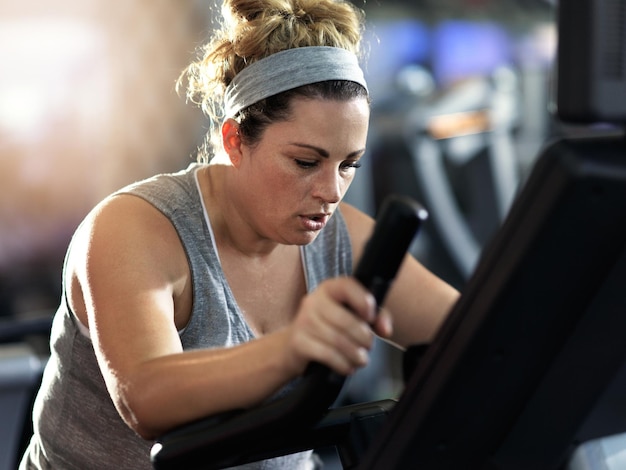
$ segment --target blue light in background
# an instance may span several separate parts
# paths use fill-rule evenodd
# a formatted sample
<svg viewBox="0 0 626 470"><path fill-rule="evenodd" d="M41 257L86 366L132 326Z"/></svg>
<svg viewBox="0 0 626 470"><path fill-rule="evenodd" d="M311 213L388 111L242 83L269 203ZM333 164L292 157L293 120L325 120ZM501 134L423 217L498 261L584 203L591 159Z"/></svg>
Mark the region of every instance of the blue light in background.
<svg viewBox="0 0 626 470"><path fill-rule="evenodd" d="M474 76L489 76L496 68L511 63L511 39L502 27L492 22L478 22L455 20L441 22L433 31L432 44L432 70L437 82L441 87L445 87L459 80Z"/></svg>
<svg viewBox="0 0 626 470"><path fill-rule="evenodd" d="M405 20L371 22L364 37L365 48L370 50L365 66L365 72L368 83L373 96L386 95L392 91L392 85L394 78L399 71L408 65L415 64L423 64L429 60L431 45L431 34L429 28L419 21L411 19Z"/></svg>

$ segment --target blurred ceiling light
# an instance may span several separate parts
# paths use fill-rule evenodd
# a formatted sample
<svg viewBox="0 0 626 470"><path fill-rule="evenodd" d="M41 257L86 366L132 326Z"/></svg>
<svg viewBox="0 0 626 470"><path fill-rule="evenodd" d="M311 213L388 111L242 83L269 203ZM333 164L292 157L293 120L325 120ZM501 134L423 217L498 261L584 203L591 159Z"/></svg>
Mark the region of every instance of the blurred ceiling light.
<svg viewBox="0 0 626 470"><path fill-rule="evenodd" d="M396 76L396 82L399 88L408 94L420 97L427 97L436 91L436 85L432 75L424 66L413 64L414 65L409 65L401 69Z"/></svg>
<svg viewBox="0 0 626 470"><path fill-rule="evenodd" d="M5 20L0 20L0 62L4 71L0 75L0 132L3 136L21 140L32 140L46 126L45 122L64 111L77 79L76 75L89 64L93 65L93 57L103 50L103 38L96 28L85 22L65 18L45 17ZM102 98L95 89L91 96L102 103ZM95 103L91 102L83 106L91 106Z"/></svg>

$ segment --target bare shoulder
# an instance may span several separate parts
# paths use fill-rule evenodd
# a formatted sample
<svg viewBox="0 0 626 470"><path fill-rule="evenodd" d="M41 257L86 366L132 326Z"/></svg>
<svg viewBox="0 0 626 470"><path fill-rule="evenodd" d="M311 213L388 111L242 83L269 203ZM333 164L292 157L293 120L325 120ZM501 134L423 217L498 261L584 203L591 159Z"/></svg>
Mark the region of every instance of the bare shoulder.
<svg viewBox="0 0 626 470"><path fill-rule="evenodd" d="M118 195L105 199L89 213L75 234L67 261L66 280L73 309L80 319L87 325L87 302L104 305L100 300L107 299L106 304L113 304L113 297L121 296L129 300L144 292L159 290L171 298L181 294L189 287L188 266L185 253L175 228L163 214L145 200L133 195Z"/></svg>
<svg viewBox="0 0 626 470"><path fill-rule="evenodd" d="M177 234L172 224L164 215L148 202L137 196L122 194L106 198L91 211L76 232L73 243L72 252L80 256L88 252L92 255L105 255L109 252L113 255L133 254L134 258L118 258L120 262L129 262L144 255L154 254L155 259L168 260L182 248Z"/></svg>

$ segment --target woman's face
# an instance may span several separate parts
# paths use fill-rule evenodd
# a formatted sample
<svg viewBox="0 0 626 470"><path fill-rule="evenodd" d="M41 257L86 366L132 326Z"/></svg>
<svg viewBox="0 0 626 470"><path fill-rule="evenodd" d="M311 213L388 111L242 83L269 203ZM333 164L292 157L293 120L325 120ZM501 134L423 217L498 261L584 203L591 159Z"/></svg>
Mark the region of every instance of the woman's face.
<svg viewBox="0 0 626 470"><path fill-rule="evenodd" d="M242 159L238 169L240 183L237 198L240 212L260 237L286 244L307 244L314 240L338 206L353 179L366 145L369 116L369 106L365 98L342 101L296 98L292 104L292 116L290 120L273 124L267 127L261 140L253 147L242 146Z"/></svg>

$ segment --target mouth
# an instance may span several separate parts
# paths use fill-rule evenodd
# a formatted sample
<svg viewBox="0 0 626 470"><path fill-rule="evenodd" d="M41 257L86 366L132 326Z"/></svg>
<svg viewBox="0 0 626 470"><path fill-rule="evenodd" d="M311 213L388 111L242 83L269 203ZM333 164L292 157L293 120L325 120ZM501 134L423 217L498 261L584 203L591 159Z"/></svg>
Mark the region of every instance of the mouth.
<svg viewBox="0 0 626 470"><path fill-rule="evenodd" d="M330 216L329 214L320 213L318 214L310 214L302 215L301 218L303 224L307 230L311 230L316 231L321 230L326 224Z"/></svg>

